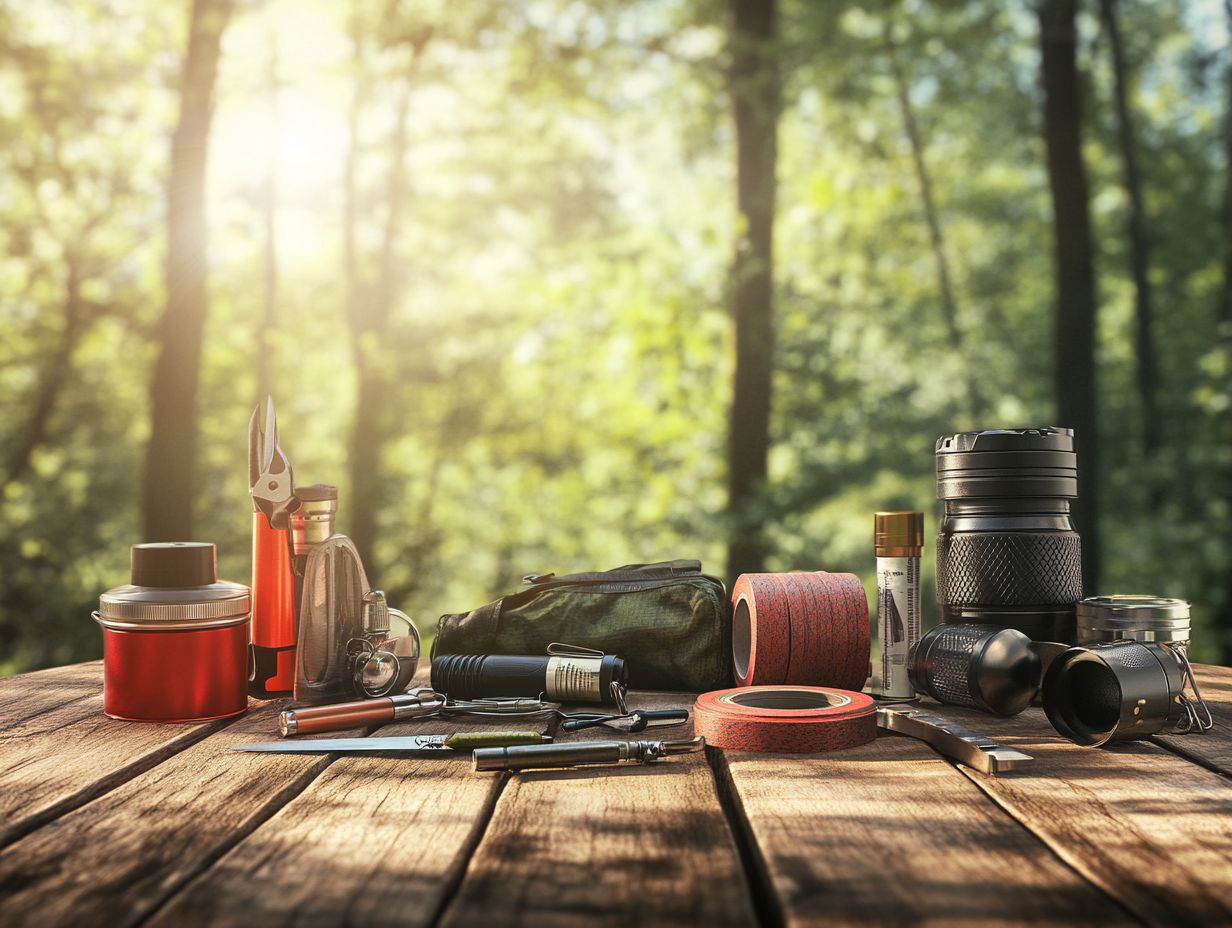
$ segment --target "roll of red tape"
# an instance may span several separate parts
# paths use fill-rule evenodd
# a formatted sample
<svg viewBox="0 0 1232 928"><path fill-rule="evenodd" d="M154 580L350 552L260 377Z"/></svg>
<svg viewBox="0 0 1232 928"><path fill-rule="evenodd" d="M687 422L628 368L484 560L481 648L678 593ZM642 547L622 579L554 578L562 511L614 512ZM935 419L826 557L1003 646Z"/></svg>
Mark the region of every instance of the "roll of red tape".
<svg viewBox="0 0 1232 928"><path fill-rule="evenodd" d="M733 587L733 652L735 677L738 684L744 686L767 682L782 682L786 680L790 642L790 623L785 596L781 591L775 574L741 574Z"/></svg>
<svg viewBox="0 0 1232 928"><path fill-rule="evenodd" d="M733 589L733 662L736 681L741 686L788 684L811 686L830 686L848 690L861 690L868 675L870 651L868 606L862 585L855 575L818 572L741 574Z"/></svg>
<svg viewBox="0 0 1232 928"><path fill-rule="evenodd" d="M773 753L809 753L842 750L871 742L876 736L876 707L872 698L865 694L836 688L803 686L753 686L710 692L697 697L694 707L695 734L704 736L708 745L726 749Z"/></svg>

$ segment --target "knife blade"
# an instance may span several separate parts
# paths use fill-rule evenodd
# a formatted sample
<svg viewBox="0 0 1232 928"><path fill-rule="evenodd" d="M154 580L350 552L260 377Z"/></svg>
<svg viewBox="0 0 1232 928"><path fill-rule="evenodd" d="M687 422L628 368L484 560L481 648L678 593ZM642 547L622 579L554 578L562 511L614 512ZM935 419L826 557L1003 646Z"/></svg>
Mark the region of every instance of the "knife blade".
<svg viewBox="0 0 1232 928"><path fill-rule="evenodd" d="M466 753L476 748L540 744L550 742L551 738L536 732L457 732L450 734L435 734L393 737L287 740L235 746L231 750L239 752L282 753L389 753L421 755Z"/></svg>

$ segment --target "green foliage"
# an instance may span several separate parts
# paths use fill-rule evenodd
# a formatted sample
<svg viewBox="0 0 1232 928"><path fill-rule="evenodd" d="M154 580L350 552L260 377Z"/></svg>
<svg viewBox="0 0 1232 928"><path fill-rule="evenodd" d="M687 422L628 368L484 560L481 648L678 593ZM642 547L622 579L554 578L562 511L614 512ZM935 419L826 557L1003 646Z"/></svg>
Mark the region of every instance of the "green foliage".
<svg viewBox="0 0 1232 928"><path fill-rule="evenodd" d="M348 122L357 79L364 83L356 169L359 276L375 277L387 215L391 132L400 95L408 94L407 178L395 255L401 292L387 334L364 353L390 375L379 469L386 489L371 577L428 630L440 613L465 610L512 588L520 575L697 555L713 571L722 563L726 433L732 367L726 284L737 227L723 4L682 0L358 5L360 20L338 4L277 1L240 13L226 34L210 162L211 304L203 356L197 536L218 543L222 574L243 581L250 570L245 428L256 397L265 265L260 208L267 159L276 158L277 315L267 337L282 438L300 481L341 483L340 531L347 531L349 436L357 380L348 324L342 193ZM1039 125L1037 25L1030 11L1002 3L784 3L776 271L777 349L770 477L761 504L773 549L768 567L852 570L871 580L871 511L895 507L933 510L932 441L964 427L1050 423L1053 415L1051 218ZM88 614L100 590L123 581L141 520L137 511L164 249L165 164L187 10L149 0L62 0L0 9L0 314L0 461L23 446L39 393L57 384L45 430L22 474L0 473L0 673L97 656L101 645ZM1218 330L1228 219L1223 214L1228 57L1219 5L1121 2L1149 214L1165 432L1149 460L1141 452L1121 181L1107 51L1092 10L1083 15L1081 64L1089 79L1086 144L1097 236L1106 592L1163 592L1194 601L1204 660L1227 655L1232 595L1232 332ZM890 48L907 84L951 272L961 352L952 344ZM62 368L51 367L66 330L66 289L75 262L87 311ZM349 36L358 27L371 39L359 70ZM267 73L276 36L278 89L271 113ZM1163 489L1157 515L1149 515L1146 475ZM986 405L978 422L969 408L972 376Z"/></svg>

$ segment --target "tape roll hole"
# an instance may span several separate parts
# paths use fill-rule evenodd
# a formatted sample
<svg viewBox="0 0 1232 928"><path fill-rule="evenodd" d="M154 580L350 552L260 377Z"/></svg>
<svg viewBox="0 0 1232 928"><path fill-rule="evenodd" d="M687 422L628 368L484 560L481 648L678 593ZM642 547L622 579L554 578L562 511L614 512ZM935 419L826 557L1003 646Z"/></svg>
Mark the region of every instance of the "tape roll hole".
<svg viewBox="0 0 1232 928"><path fill-rule="evenodd" d="M752 619L750 610L747 600L742 596L737 600L733 613L732 645L734 665L737 677L741 680L747 678L752 644Z"/></svg>
<svg viewBox="0 0 1232 928"><path fill-rule="evenodd" d="M785 710L809 710L841 707L850 704L850 698L836 694L802 691L782 690L769 692L757 691L734 693L724 699L729 703L749 708Z"/></svg>

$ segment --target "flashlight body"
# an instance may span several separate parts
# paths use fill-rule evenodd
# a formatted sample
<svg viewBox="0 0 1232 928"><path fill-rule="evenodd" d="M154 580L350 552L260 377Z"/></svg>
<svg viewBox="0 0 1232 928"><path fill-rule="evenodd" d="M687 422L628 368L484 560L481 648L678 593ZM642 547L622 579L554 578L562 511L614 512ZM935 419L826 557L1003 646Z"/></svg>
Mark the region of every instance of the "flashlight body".
<svg viewBox="0 0 1232 928"><path fill-rule="evenodd" d="M471 699L513 697L543 697L556 702L583 702L615 704L611 684L627 685L626 666L623 659L610 655L581 656L569 655L476 655L450 654L433 657L431 668L432 688L454 699Z"/></svg>
<svg viewBox="0 0 1232 928"><path fill-rule="evenodd" d="M1122 640L1088 647L1073 647L1054 659L1043 679L1042 698L1045 713L1057 732L1078 745L1101 746L1110 742L1145 738L1177 723L1183 712L1184 678L1181 663L1168 645Z"/></svg>

